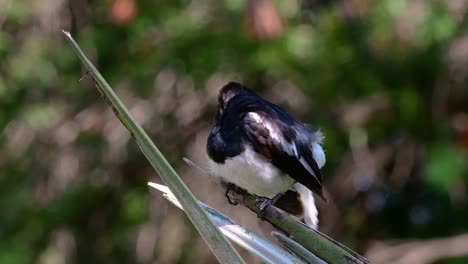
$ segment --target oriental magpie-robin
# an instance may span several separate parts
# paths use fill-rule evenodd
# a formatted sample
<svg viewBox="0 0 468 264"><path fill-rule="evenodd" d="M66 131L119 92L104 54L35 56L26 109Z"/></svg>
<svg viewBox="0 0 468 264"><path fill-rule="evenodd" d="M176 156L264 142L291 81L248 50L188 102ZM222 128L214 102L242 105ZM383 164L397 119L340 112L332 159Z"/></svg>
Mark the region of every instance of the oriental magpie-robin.
<svg viewBox="0 0 468 264"><path fill-rule="evenodd" d="M301 202L304 215L304 222L315 229L318 222L317 214L312 191L327 202L326 195L322 187L322 177L320 169L325 163L325 155L321 145L323 138L322 133L297 120L280 107L262 98L246 87L238 83L230 82L221 89L218 98L218 111L211 131L207 141L207 150L210 174L218 178L229 187L234 185L264 200L260 206L261 211L278 200L277 206L289 212L298 214L298 210L291 207L291 201L281 201L285 198L293 197L297 202ZM298 193L291 196L292 191Z"/></svg>

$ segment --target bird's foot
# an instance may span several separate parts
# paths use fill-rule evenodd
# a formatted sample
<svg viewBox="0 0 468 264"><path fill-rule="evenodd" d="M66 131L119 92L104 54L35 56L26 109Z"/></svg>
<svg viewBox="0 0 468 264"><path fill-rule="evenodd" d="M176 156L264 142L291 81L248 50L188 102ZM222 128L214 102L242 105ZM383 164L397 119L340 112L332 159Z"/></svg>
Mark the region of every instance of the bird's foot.
<svg viewBox="0 0 468 264"><path fill-rule="evenodd" d="M230 204L235 206L239 204L239 202L238 200L233 198L234 194L235 194L238 187L235 184L231 183L227 183L227 186L225 192L225 196Z"/></svg>
<svg viewBox="0 0 468 264"><path fill-rule="evenodd" d="M264 197L258 197L256 200L256 205L259 210L257 216L259 218L262 220L265 220L265 216L266 210L267 207L273 204L272 200Z"/></svg>
<svg viewBox="0 0 468 264"><path fill-rule="evenodd" d="M279 194L278 194L271 199L264 197L257 197L256 201L256 205L259 210L257 217L263 220L265 220L265 215L267 207L275 204L279 198L284 194L281 193Z"/></svg>

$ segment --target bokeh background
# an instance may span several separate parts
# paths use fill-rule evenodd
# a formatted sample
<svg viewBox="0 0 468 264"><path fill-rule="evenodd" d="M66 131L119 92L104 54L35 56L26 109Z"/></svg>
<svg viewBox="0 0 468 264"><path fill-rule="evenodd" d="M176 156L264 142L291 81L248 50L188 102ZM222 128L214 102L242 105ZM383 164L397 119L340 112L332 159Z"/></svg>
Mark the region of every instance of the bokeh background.
<svg viewBox="0 0 468 264"><path fill-rule="evenodd" d="M183 163L183 155L205 166L205 141L215 113L217 92L222 85L231 80L240 81L325 133L326 165L323 172L332 201L327 205L320 203L320 230L361 253L376 263L468 263L468 164L468 2L463 0L276 0L210 0L158 1L117 0L99 1L63 0L0 0L0 263L217 263L183 213L145 186L148 180L161 182L125 129L100 97L89 76L78 81L86 73L59 30L69 30L200 200L201 199L268 237L271 228L245 209L228 205L219 186ZM241 250L248 263L259 263L257 259Z"/></svg>

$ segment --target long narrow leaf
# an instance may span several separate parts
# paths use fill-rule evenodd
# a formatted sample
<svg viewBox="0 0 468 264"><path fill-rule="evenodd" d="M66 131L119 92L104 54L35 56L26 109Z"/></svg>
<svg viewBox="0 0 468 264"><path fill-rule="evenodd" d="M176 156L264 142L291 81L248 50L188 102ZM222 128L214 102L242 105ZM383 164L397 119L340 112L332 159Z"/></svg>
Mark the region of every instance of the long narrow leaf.
<svg viewBox="0 0 468 264"><path fill-rule="evenodd" d="M93 77L97 84L96 86L103 96L113 109L116 115L129 131L150 163L180 202L184 209L187 215L199 232L217 258L222 263L244 263L242 259L232 245L218 230L213 222L209 217L207 213L198 202L171 166L138 123L137 124L132 116L124 105L100 73L85 55L69 32L63 31L67 39L82 62Z"/></svg>
<svg viewBox="0 0 468 264"><path fill-rule="evenodd" d="M364 264L369 263L367 259L354 252L345 246L321 233L308 227L304 224L300 222L295 218L283 211L273 206L270 206L265 209L264 216L265 219L290 235L292 239L300 244L300 245L325 261L334 264L347 264L351 263L358 264ZM242 190L238 190L231 199L237 200L245 206L256 213L259 213L259 209L256 205L256 197Z"/></svg>
<svg viewBox="0 0 468 264"><path fill-rule="evenodd" d="M309 251L328 263L333 264L347 264L351 263L356 264L366 264L370 262L367 259L354 252L345 246L321 233L308 227L287 213L273 206L268 206L263 213L264 219L271 223L285 232L289 234L291 238L299 244L303 248ZM229 192L231 199L239 202L257 214L258 214L260 209L257 205L257 198L244 190L238 188L236 192ZM206 170L196 164L185 157L183 161L185 161L191 166L205 173L210 174Z"/></svg>
<svg viewBox="0 0 468 264"><path fill-rule="evenodd" d="M315 264L328 264L322 260L306 249L301 245L295 241L280 233L273 230L272 235L290 250L308 262L306 263Z"/></svg>
<svg viewBox="0 0 468 264"><path fill-rule="evenodd" d="M222 213L202 202L200 203L205 209L224 235L240 246L262 259L266 264L306 264L301 259L259 235L247 228L237 224ZM162 192L165 198L179 208L184 210L177 199L167 187L156 183L149 182L148 185ZM323 262L318 264L324 264Z"/></svg>

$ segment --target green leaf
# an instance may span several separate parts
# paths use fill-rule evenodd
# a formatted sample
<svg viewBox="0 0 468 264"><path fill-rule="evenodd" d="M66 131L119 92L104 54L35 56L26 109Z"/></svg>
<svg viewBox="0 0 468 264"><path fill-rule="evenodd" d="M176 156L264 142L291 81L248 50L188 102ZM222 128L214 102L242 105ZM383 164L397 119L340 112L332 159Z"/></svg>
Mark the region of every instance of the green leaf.
<svg viewBox="0 0 468 264"><path fill-rule="evenodd" d="M72 46L75 52L87 69L92 75L96 83L96 87L107 102L113 109L115 114L129 131L150 163L180 202L184 209L187 215L217 258L222 263L245 263L232 245L219 231L206 212L198 202L190 191L146 133L136 121L103 77L82 51L69 32L63 31L67 39Z"/></svg>

